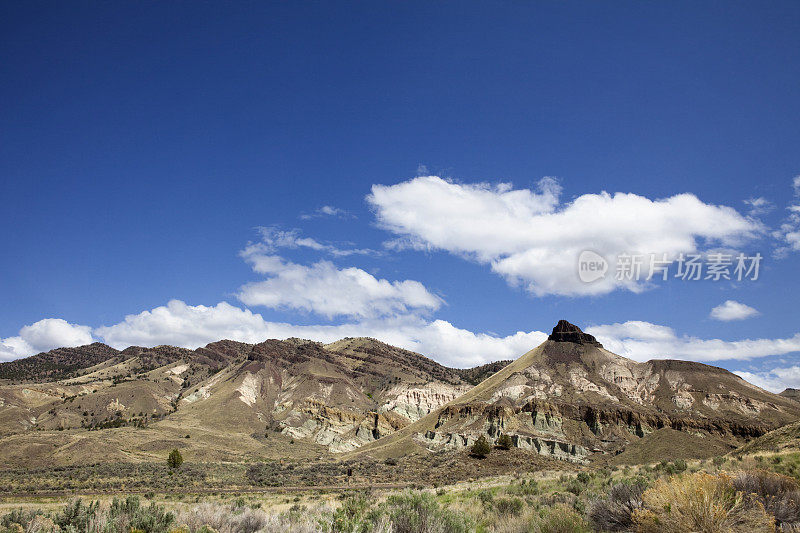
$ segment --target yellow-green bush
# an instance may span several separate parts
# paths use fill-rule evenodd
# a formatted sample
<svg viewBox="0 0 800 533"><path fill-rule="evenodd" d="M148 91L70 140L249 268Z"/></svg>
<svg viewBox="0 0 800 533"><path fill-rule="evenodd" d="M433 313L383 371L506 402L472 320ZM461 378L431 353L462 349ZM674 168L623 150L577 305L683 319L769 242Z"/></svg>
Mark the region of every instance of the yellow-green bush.
<svg viewBox="0 0 800 533"><path fill-rule="evenodd" d="M736 491L729 476L722 474L713 475L704 473L696 473L659 480L642 495L645 508L634 513L634 520L640 533L665 533L688 532L717 533L764 533L774 531L774 518L768 515L761 503L752 495Z"/></svg>

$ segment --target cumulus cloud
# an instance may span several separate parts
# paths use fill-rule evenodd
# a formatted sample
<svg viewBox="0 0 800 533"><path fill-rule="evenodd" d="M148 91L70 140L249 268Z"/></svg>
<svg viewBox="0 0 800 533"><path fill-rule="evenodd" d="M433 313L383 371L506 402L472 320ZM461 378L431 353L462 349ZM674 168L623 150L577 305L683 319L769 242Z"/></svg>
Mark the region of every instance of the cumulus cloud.
<svg viewBox="0 0 800 533"><path fill-rule="evenodd" d="M793 366L782 368L776 368L763 372L734 371L738 375L747 381L772 392L778 393L788 388L800 388L800 366Z"/></svg>
<svg viewBox="0 0 800 533"><path fill-rule="evenodd" d="M111 346L120 349L133 345L149 347L165 344L194 348L222 339L229 339L244 342L259 342L271 337L271 331L260 314L233 306L223 301L214 306L191 306L179 300L172 300L167 305L126 316L123 321L114 325L96 328L95 333Z"/></svg>
<svg viewBox="0 0 800 533"><path fill-rule="evenodd" d="M35 350L19 336L7 337L9 338L0 339L0 361L7 361L35 354Z"/></svg>
<svg viewBox="0 0 800 533"><path fill-rule="evenodd" d="M17 336L0 339L0 360L10 360L31 355L60 347L71 347L89 344L94 341L90 327L70 323L62 319L49 318L38 321L30 325L22 327Z"/></svg>
<svg viewBox="0 0 800 533"><path fill-rule="evenodd" d="M501 359L515 358L544 341L548 335L539 331L521 332L502 337L461 329L444 320L427 321L419 317L408 316L374 319L336 325L297 325L267 321L259 314L222 302L214 306L192 306L176 299L163 306L127 317L121 322L112 326L97 328L96 332L110 345L120 349L131 345L152 346L168 344L194 348L222 339L253 343L272 338L282 339L297 337L329 343L344 337L367 336L432 357L441 363L456 366L471 366Z"/></svg>
<svg viewBox="0 0 800 533"><path fill-rule="evenodd" d="M443 303L442 299L428 291L423 284L415 280L393 281L377 278L363 270L353 267L340 269L328 261L320 261L309 266L292 263L279 256L268 254L263 246L251 245L242 252L244 259L251 264L255 272L269 276L268 280L249 283L240 288L237 297L248 306L263 306L276 309L285 308L313 313L329 318L344 316L358 318L370 318L438 309Z"/></svg>
<svg viewBox="0 0 800 533"><path fill-rule="evenodd" d="M781 355L800 351L800 333L788 338L778 339L748 339L733 341L727 341L719 339L703 339L686 335L678 335L672 328L643 321L628 321L628 322L594 326L587 328L587 332L595 336L606 348L615 353L640 361L652 359L678 359L698 361L746 360L775 355Z"/></svg>
<svg viewBox="0 0 800 533"><path fill-rule="evenodd" d="M620 253L665 255L672 261L681 253L691 253L712 246L738 246L762 233L764 229L760 222L742 215L732 208L703 203L691 193L655 200L633 194L615 193L585 194L568 203L560 202L561 187L552 177L541 180L535 189L513 189L510 184L460 184L434 176L417 177L393 186L374 185L367 199L374 211L379 225L399 236L388 246L447 251L489 265L492 270L514 284L521 284L534 294L582 295L603 294L619 289L642 290L641 283L616 280L613 273L593 283L582 283L578 277L577 262L581 251L592 250L613 263Z"/></svg>
<svg viewBox="0 0 800 533"><path fill-rule="evenodd" d="M800 175L794 177L792 183L794 191L795 196L796 196L800 197Z"/></svg>
<svg viewBox="0 0 800 533"><path fill-rule="evenodd" d="M711 318L722 321L730 321L741 320L756 316L760 313L754 308L733 300L728 300L723 303L713 308L710 313Z"/></svg>

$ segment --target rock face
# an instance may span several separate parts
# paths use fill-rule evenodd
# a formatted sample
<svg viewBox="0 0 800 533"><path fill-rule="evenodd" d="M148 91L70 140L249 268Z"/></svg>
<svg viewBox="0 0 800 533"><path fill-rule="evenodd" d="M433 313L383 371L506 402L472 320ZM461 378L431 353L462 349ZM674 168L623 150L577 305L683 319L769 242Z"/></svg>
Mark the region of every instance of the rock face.
<svg viewBox="0 0 800 533"><path fill-rule="evenodd" d="M548 338L548 340L556 342L567 342L579 344L585 344L598 346L602 346L593 336L585 333L577 326L574 325L565 320L560 320L553 329L551 334Z"/></svg>
<svg viewBox="0 0 800 533"><path fill-rule="evenodd" d="M265 432L280 433L291 439L325 447L333 453L346 452L387 435L415 421L466 392L471 386L462 376L463 370L448 368L418 354L366 338L347 338L328 345L300 339L270 340L255 345L223 340L193 351L164 345L154 348L132 347L119 351L101 344L56 350L10 363L0 364L0 375L17 380L0 384L0 436L20 433L33 429L41 431L76 428L93 429L152 423L169 417L172 424L198 425L220 434L239 433L264 436Z"/></svg>
<svg viewBox="0 0 800 533"><path fill-rule="evenodd" d="M536 451L541 454L577 462L613 457L637 446L655 432L667 439L676 432L698 442L696 453L703 455L704 442L731 449L772 429L800 418L800 404L755 387L726 370L694 362L659 360L639 363L607 351L594 338L568 322L560 321L547 341L497 372L464 394L411 425L386 438L381 447L382 453L389 453L395 441L400 450L408 439L429 449L468 446L482 435L493 443L503 434L509 435L515 446ZM371 446L366 446L362 453L371 453Z"/></svg>
<svg viewBox="0 0 800 533"><path fill-rule="evenodd" d="M386 392L386 400L379 410L383 412L391 411L412 421L418 420L467 392L472 387L467 385L453 385L442 383L429 383L419 386L400 385Z"/></svg>

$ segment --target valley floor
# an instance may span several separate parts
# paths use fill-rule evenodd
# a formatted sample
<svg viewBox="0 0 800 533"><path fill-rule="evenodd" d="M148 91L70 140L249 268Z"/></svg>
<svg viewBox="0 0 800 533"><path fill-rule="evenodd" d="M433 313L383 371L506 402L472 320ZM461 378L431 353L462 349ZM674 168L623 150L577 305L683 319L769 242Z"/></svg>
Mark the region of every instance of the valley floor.
<svg viewBox="0 0 800 533"><path fill-rule="evenodd" d="M486 459L475 459L465 450L446 450L435 453L412 454L396 459L378 460L362 458L347 461L282 459L278 460L257 460L250 462L186 462L178 469L170 469L165 462L113 463L50 467L43 463L36 469L14 468L0 469L0 495L67 495L75 493L96 494L166 492L206 494L216 492L258 491L263 492L344 489L350 490L354 487L388 487L429 486L448 485L462 481L506 474L524 475L546 472L575 472L586 467L543 457L533 452L518 449L504 450L496 449Z"/></svg>
<svg viewBox="0 0 800 533"><path fill-rule="evenodd" d="M681 512L681 491L689 492L695 500L719 504L718 521L702 531L759 532L775 531L775 515L786 532L800 523L800 503L797 490L800 477L800 452L794 451L686 462L681 460L650 465L587 469L576 472L542 471L487 477L427 488L366 488L355 485L345 487L306 487L301 493L274 486L269 493L256 488L218 490L202 487L151 491L128 497L121 486L119 498L96 496L78 489L69 497L15 496L5 493L0 498L0 533L24 531L95 531L86 524L104 524L105 530L115 532L146 531L155 533L262 532L319 532L410 533L420 531L455 532L541 532L577 533L595 531L638 531L659 532L690 531L690 525L674 522ZM739 499L739 508L726 504L724 486L747 496ZM673 498L671 516L656 516L665 498ZM758 497L773 503L781 501L783 508L758 503ZM172 476L184 477L183 466Z"/></svg>

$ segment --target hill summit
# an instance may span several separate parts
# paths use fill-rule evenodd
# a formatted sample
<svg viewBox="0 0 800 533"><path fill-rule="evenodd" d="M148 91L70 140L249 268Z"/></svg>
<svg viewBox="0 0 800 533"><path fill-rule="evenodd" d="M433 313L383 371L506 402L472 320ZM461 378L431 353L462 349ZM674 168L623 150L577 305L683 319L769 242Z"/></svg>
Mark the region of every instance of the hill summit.
<svg viewBox="0 0 800 533"><path fill-rule="evenodd" d="M591 335L585 333L577 326L567 321L562 319L554 327L548 339L555 342L570 342L578 344L588 344L602 347L602 345Z"/></svg>
<svg viewBox="0 0 800 533"><path fill-rule="evenodd" d="M538 454L579 463L600 462L635 462L701 455L708 456L725 453L754 437L800 418L800 404L758 388L726 370L699 363L669 360L637 362L606 350L597 340L566 320L560 320L545 342L523 355L459 397L405 428L356 452L383 455L406 453L413 445L433 451L439 448L467 448L482 436L495 443L501 435L508 435L517 448L532 450Z"/></svg>

